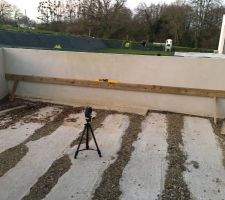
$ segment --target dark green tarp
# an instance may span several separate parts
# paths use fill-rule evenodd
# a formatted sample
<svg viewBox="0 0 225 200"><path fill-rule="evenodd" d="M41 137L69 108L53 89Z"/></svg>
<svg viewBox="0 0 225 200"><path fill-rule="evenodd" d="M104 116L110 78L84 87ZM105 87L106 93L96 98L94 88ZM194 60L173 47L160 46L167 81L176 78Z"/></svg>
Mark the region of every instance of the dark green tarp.
<svg viewBox="0 0 225 200"><path fill-rule="evenodd" d="M54 48L55 45L60 45L63 49L67 49L81 51L90 51L98 49L107 48L106 44L103 40L89 37L72 36L62 35L46 34L19 32L4 31L0 31L0 46L22 47L35 48L41 48L50 49Z"/></svg>

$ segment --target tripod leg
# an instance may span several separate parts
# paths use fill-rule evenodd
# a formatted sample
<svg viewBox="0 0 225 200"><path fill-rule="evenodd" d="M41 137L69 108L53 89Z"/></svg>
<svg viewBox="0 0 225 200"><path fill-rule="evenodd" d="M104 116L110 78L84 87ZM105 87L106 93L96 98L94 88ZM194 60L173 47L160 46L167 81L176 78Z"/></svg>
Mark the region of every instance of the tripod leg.
<svg viewBox="0 0 225 200"><path fill-rule="evenodd" d="M89 125L90 131L91 129L92 136L94 140L97 150L99 157L102 157L101 152L98 146L94 133L92 129L91 125Z"/></svg>
<svg viewBox="0 0 225 200"><path fill-rule="evenodd" d="M81 138L78 146L74 157L76 159L78 155L81 144L82 143L85 132L87 129L87 125L85 125Z"/></svg>
<svg viewBox="0 0 225 200"><path fill-rule="evenodd" d="M89 126L87 126L86 135L86 149L89 150Z"/></svg>

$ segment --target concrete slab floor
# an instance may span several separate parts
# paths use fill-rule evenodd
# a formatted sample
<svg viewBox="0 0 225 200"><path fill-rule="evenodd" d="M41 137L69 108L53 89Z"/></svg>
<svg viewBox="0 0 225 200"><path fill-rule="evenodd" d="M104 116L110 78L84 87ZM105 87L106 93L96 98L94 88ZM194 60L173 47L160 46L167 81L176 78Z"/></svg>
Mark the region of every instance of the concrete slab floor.
<svg viewBox="0 0 225 200"><path fill-rule="evenodd" d="M166 123L166 119L165 115L153 113L145 119L144 123L143 121L142 131L139 135L138 141L134 145L135 149L133 153L130 161L125 169L120 183L122 191L122 195L121 199L123 200L130 199L128 200L147 199L157 199L157 195L161 193L164 187L165 175L167 168L166 158L167 146L166 138L167 138L166 130L167 128Z"/></svg>
<svg viewBox="0 0 225 200"><path fill-rule="evenodd" d="M28 142L27 146L29 150L26 156L13 168L0 179L0 195L3 199L7 199L16 200L22 198L25 194L29 192L30 185L33 185L37 180L37 178L41 176L51 165L59 156L63 155L65 149L69 147L70 144L73 139L78 137L81 130L70 126L63 125L50 135L46 137L44 137L39 140L32 142ZM12 191L7 189L10 184ZM81 114L77 117L82 117Z"/></svg>
<svg viewBox="0 0 225 200"><path fill-rule="evenodd" d="M23 117L25 118L20 119L20 121L6 129L0 130L0 153L12 147L13 147L22 142L27 138L34 133L34 131L43 126L44 126L47 122L48 117L51 122L55 117L55 116L61 112L61 108L47 106L47 107L42 108L34 114ZM3 123L10 121L8 120L10 119L6 119Z"/></svg>
<svg viewBox="0 0 225 200"><path fill-rule="evenodd" d="M94 130L98 143L104 157L99 158L96 152L85 151L80 153L76 161L73 157L77 146L71 146L72 141L78 140L83 128L85 121L83 112L72 113L74 107L67 107L71 114L65 115L63 122L57 129L35 141L30 141L25 144L28 149L28 151L18 163L0 177L0 200L7 200L30 199L67 200L71 199L82 200L91 200L96 189L100 184L103 179L104 173L117 159L118 152L122 147L122 141L125 134L129 137L132 137L132 128L128 134L126 131L131 124L129 117L130 114L107 111L107 115L100 127ZM168 155L168 125L167 118L169 114L149 113L142 122L142 129L138 135L138 139L133 144L133 149L128 163L123 170L122 175L117 176L117 170L115 165L115 175L119 180L118 192L120 196L117 200L142 200L149 199L151 200L160 199L164 189L164 185L167 180L168 165L171 155ZM225 171L223 151L225 147L218 142L218 137L214 134L213 129L209 120L196 117L184 116L177 114L182 118L183 124L183 128L180 132L182 139L179 144L180 148L187 157L177 159L185 159L185 166L187 168L183 170L183 178L187 185L191 195L190 199L197 199L201 200L209 199L218 200L225 199ZM30 115L25 116L14 124L0 131L0 165L4 165L5 160L3 154L11 148L21 143L36 132L38 129L43 131L47 122L50 129L56 123L55 119L65 108L61 106L45 104L47 105ZM55 173L49 174L53 167L53 163L67 154L69 161L69 167L63 174L59 175L58 174L63 166L54 165ZM58 175L54 184L49 180L46 182L39 178L45 176L53 179ZM0 124L13 120L5 113ZM94 147L92 138L89 146ZM96 110L96 118L98 118L98 111ZM172 196L167 199L177 199ZM176 170L176 164L172 167ZM109 196L107 200L113 199ZM109 182L111 177L107 177ZM45 188L49 188L46 193ZM100 196L98 200L103 200ZM137 118L140 116L134 114ZM126 157L126 153L122 156Z"/></svg>
<svg viewBox="0 0 225 200"><path fill-rule="evenodd" d="M56 199L69 199L74 196L77 199L91 199L91 195L95 188L101 180L101 176L104 171L109 165L112 162L116 159L116 153L119 151L121 143L121 138L127 128L129 124L129 119L124 115L120 115L116 114L114 115L109 115L105 120L102 127L96 130L96 138L103 155L102 159L99 159L96 152L85 152L80 153L77 160L73 160L74 152L71 153L70 156L72 163L71 169L61 178L57 184L46 198L47 200ZM89 144L92 148L95 147L93 141Z"/></svg>
<svg viewBox="0 0 225 200"><path fill-rule="evenodd" d="M225 199L225 172L222 160L223 159L221 150L219 144L208 119L185 117L184 122L184 130L183 134L184 142L184 148L187 155L187 160L186 164L188 170L184 174L185 179L195 199Z"/></svg>

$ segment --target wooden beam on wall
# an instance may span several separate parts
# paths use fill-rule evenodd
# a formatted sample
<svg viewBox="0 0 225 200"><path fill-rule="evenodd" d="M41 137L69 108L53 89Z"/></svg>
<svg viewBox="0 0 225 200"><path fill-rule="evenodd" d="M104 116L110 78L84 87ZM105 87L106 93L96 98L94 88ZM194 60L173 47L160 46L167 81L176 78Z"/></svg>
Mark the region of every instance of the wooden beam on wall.
<svg viewBox="0 0 225 200"><path fill-rule="evenodd" d="M65 85L71 86L88 87L95 88L110 89L119 90L130 91L145 92L154 93L167 94L184 95L191 96L219 98L225 98L225 91L219 90L198 89L194 88L174 87L167 86L151 85L138 84L124 83L116 83L114 84L106 82L99 82L87 80L69 79L50 77L32 76L26 75L6 74L6 80L19 81L31 82L40 83L50 84Z"/></svg>

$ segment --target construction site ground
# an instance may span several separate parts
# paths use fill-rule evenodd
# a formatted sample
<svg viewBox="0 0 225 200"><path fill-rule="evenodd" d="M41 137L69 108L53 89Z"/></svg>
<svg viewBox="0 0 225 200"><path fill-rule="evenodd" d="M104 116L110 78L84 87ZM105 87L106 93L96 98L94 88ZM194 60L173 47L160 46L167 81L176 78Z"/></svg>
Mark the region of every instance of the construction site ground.
<svg viewBox="0 0 225 200"><path fill-rule="evenodd" d="M96 151L83 151L79 153L78 158L74 160L74 155L78 145L85 122L83 107L76 107L40 102L36 102L18 99L14 101L5 101L0 104L0 200L37 200L41 199L52 200L135 200L154 200L159 199L168 200L173 199L187 200L191 199L204 200L225 200L225 135L225 126L222 119L215 125L213 119L166 112L146 111L146 115L142 115L106 110L94 109L92 126L103 157L99 158ZM95 149L94 140L90 137L90 146ZM84 147L85 140L83 140L82 148Z"/></svg>

